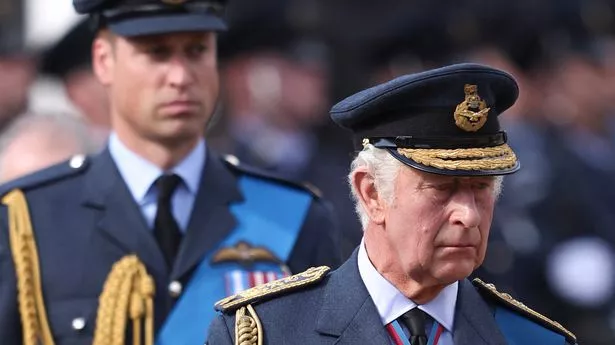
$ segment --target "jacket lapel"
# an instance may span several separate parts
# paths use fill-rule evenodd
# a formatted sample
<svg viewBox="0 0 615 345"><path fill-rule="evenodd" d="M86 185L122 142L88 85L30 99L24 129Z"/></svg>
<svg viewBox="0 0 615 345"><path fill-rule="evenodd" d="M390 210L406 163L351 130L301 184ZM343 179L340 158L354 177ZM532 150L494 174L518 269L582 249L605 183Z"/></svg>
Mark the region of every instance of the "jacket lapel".
<svg viewBox="0 0 615 345"><path fill-rule="evenodd" d="M456 311L454 330L454 340L456 345L472 345L476 344L503 345L507 344L495 321L492 311L484 300L480 296L471 283L467 279L460 282Z"/></svg>
<svg viewBox="0 0 615 345"><path fill-rule="evenodd" d="M358 251L356 249L349 260L333 273L324 293L322 306L317 318L317 331L324 335L338 337L336 344L342 345L359 344L390 344L388 335L381 321L376 307L362 281L358 270L357 255Z"/></svg>
<svg viewBox="0 0 615 345"><path fill-rule="evenodd" d="M150 230L148 229L139 207L132 197L113 160L108 150L104 151L92 159L91 166L86 177L83 206L96 210L97 215L97 226L102 234L127 254L135 253L150 271L166 275L167 271L164 259Z"/></svg>
<svg viewBox="0 0 615 345"><path fill-rule="evenodd" d="M215 248L234 228L236 221L229 208L229 204L242 200L242 196L237 186L237 178L214 152L208 150L206 163L191 215L186 234L182 242L179 253L171 274L171 279L181 279L194 268L198 265L204 256Z"/></svg>

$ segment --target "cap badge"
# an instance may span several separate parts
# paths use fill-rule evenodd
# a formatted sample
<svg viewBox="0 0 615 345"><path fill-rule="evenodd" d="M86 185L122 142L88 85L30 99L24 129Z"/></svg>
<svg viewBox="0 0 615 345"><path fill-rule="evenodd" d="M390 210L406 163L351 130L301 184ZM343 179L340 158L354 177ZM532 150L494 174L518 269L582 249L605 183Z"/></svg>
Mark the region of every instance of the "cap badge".
<svg viewBox="0 0 615 345"><path fill-rule="evenodd" d="M455 122L458 127L469 132L474 132L483 127L487 119L489 108L487 108L486 103L478 94L477 85L466 84L464 87L465 99L462 103L458 104L455 110L454 115Z"/></svg>
<svg viewBox="0 0 615 345"><path fill-rule="evenodd" d="M164 4L171 5L180 5L184 3L189 0L161 0Z"/></svg>

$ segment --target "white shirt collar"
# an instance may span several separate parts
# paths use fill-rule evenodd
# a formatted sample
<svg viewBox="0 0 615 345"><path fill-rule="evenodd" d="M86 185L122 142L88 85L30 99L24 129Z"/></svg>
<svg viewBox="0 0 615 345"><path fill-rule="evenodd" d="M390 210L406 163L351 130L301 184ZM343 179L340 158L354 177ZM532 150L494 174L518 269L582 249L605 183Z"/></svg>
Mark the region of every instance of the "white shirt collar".
<svg viewBox="0 0 615 345"><path fill-rule="evenodd" d="M358 254L358 266L360 275L370 295L376 306L383 324L386 325L399 317L411 309L418 305L406 297L394 286L378 272L371 262L366 251L364 242L362 240ZM450 332L453 330L455 312L458 290L458 281L444 288L432 301L418 307L428 314Z"/></svg>
<svg viewBox="0 0 615 345"><path fill-rule="evenodd" d="M145 198L151 186L154 182L163 172L160 168L133 152L124 145L115 133L111 133L109 140L109 150L112 157L115 162L122 177L126 183L132 195L139 204L145 203ZM206 149L204 140L200 140L194 149L178 164L171 170L182 178L184 184L190 193L195 195L198 189L206 158Z"/></svg>

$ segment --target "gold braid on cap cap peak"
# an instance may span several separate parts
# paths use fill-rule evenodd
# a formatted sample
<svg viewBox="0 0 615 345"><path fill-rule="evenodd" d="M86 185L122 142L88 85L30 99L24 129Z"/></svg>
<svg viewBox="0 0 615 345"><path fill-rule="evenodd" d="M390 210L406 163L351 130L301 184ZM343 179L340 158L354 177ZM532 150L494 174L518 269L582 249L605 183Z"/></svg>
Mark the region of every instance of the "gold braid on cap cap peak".
<svg viewBox="0 0 615 345"><path fill-rule="evenodd" d="M440 169L449 170L503 170L513 167L517 162L517 158L514 152L507 144L494 147L458 149L421 149L399 148L396 150L404 156L420 164Z"/></svg>

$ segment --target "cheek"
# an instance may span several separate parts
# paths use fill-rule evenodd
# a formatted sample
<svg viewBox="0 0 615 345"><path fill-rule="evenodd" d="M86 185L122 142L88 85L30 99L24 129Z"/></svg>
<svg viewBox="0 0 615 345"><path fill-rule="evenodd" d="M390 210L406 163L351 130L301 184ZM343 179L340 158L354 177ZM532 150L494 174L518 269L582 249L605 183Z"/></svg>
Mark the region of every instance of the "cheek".
<svg viewBox="0 0 615 345"><path fill-rule="evenodd" d="M399 232L394 240L396 246L402 246L401 250L410 251L416 253L411 256L418 257L421 262L432 256L434 248L434 243L444 223L442 220L443 216L443 212L442 207L435 207L430 204L418 205L416 199L412 201L408 200L407 205L416 205L416 207L402 211L396 210L400 216L396 221L396 228Z"/></svg>
<svg viewBox="0 0 615 345"><path fill-rule="evenodd" d="M486 250L487 244L493 218L494 204L494 198L490 198L487 202L480 204L481 220L479 228L480 233L481 237L481 250L483 257Z"/></svg>
<svg viewBox="0 0 615 345"><path fill-rule="evenodd" d="M153 66L150 68L145 68L142 66L126 66L121 77L122 83L121 89L116 96L122 101L124 109L134 116L138 116L141 114L147 114L151 113L155 105L156 97L155 99L157 81L159 72Z"/></svg>
<svg viewBox="0 0 615 345"><path fill-rule="evenodd" d="M211 62L204 66L200 66L198 70L200 71L199 75L199 79L200 91L202 93L202 97L205 99L208 104L214 103L218 96L219 90L219 77L217 69L215 63Z"/></svg>

